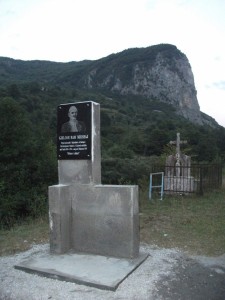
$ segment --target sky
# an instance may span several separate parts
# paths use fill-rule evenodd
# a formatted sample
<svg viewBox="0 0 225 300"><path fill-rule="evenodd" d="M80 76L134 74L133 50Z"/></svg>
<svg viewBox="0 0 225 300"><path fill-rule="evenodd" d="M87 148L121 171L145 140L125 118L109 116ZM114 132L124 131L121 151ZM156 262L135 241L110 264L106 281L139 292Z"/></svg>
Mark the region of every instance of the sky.
<svg viewBox="0 0 225 300"><path fill-rule="evenodd" d="M59 62L80 61L85 59L94 60L131 48L141 48L163 43L173 44L186 55L192 67L200 110L214 118L219 124L225 127L225 0L0 0L0 56L24 60L47 60Z"/></svg>

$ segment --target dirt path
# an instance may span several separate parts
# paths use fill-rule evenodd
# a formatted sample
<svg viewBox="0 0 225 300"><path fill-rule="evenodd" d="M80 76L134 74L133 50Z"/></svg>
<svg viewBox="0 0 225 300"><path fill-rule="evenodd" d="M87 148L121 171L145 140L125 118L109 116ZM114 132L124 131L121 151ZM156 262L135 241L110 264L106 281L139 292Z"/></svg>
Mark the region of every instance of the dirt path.
<svg viewBox="0 0 225 300"><path fill-rule="evenodd" d="M174 269L174 276L166 276L162 277L160 281L157 282L156 286L158 291L155 293L156 299L161 299L180 300L178 299L187 300L225 300L225 255L216 258L202 257L193 257L193 258L183 255L182 256L177 265Z"/></svg>
<svg viewBox="0 0 225 300"><path fill-rule="evenodd" d="M58 300L80 300L89 300L93 299L104 300L123 300L190 300L225 300L225 255L218 257L192 257L176 249L165 249L159 248L153 245L141 245L141 250L149 254L148 259L127 278L121 283L115 292L101 290L85 286L42 277L14 269L14 265L18 264L28 258L40 256L49 251L49 245L36 245L31 249L25 252L11 256L0 257L0 300L43 300L47 299Z"/></svg>

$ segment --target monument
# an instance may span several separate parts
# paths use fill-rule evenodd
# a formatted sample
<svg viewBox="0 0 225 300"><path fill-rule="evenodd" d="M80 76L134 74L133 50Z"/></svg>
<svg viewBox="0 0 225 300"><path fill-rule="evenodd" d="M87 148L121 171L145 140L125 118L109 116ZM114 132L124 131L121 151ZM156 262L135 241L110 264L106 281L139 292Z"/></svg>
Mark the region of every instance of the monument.
<svg viewBox="0 0 225 300"><path fill-rule="evenodd" d="M58 173L59 183L49 187L49 212L50 234L50 256L42 261L42 265L48 265L47 270L43 266L32 264L28 267L27 263L16 267L28 271L32 270L50 277L81 283L102 288L115 290L119 283L146 259L148 255L139 253L139 220L138 185L101 185L100 120L100 104L91 101L58 105L57 139ZM62 268L58 269L54 263L59 257L70 261L68 265L78 262L82 259L85 261L82 266L86 265L88 271L78 269L76 274L62 274ZM104 276L100 275L101 280L96 280L97 274L94 279L90 279L90 270L87 261L92 265L91 269L93 272L93 263L99 260L101 265L105 265L105 273L110 274L110 261L112 270L111 281L106 284L100 282ZM75 260L70 259L72 254ZM50 266L48 261L53 261ZM114 271L116 265L118 269Z"/></svg>
<svg viewBox="0 0 225 300"><path fill-rule="evenodd" d="M171 155L167 157L166 162L165 172L164 179L164 189L165 193L184 193L184 194L193 192L195 188L194 182L194 178L191 174L191 160L190 156L184 155L186 154L181 153L180 146L181 144L185 144L188 142L186 141L181 141L180 138L180 133L177 133L177 137L176 141L171 141L170 144L176 144L176 151L175 155Z"/></svg>

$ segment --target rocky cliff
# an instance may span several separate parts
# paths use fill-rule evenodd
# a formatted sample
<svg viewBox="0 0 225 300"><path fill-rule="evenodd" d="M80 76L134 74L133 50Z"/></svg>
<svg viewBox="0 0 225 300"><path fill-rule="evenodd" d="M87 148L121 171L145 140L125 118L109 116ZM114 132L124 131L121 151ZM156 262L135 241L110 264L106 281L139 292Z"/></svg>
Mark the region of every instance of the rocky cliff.
<svg viewBox="0 0 225 300"><path fill-rule="evenodd" d="M190 64L186 56L173 45L163 44L145 48L129 49L117 54L112 55L106 58L93 63L88 72L83 79L82 87L90 89L95 88L105 89L124 95L133 94L138 95L172 104L176 109L177 113L195 123L203 124L202 116L200 110L197 98L197 94L194 81L194 78Z"/></svg>
<svg viewBox="0 0 225 300"><path fill-rule="evenodd" d="M143 48L135 48L125 50L119 53L113 54L95 61L86 60L78 62L61 63L45 61L27 61L15 60L8 58L0 58L0 86L12 83L35 82L44 86L49 85L56 85L68 89L99 90L108 93L116 93L120 95L135 95L170 104L176 109L176 113L184 117L194 123L202 125L219 126L214 119L200 112L194 80L194 78L190 64L185 54L178 50L176 46L168 44L162 44Z"/></svg>

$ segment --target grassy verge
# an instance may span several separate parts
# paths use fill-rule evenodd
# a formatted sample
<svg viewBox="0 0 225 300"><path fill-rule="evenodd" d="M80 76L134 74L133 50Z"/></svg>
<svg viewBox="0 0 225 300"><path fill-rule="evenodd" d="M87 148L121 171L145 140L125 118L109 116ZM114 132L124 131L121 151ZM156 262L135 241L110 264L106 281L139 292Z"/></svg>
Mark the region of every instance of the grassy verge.
<svg viewBox="0 0 225 300"><path fill-rule="evenodd" d="M158 200L150 201L146 199L143 201L144 197L142 195L140 224L141 234L141 240L147 243L156 244L157 246L169 248L176 247L180 248L194 254L215 255L220 255L225 253L225 190L211 192L201 197L193 196L189 196L165 197L163 201Z"/></svg>
<svg viewBox="0 0 225 300"><path fill-rule="evenodd" d="M47 243L49 240L49 232L48 219L46 215L45 217L39 218L35 220L28 220L21 224L13 227L9 230L0 230L0 255L5 255L12 254L30 249L30 247L34 244Z"/></svg>
<svg viewBox="0 0 225 300"><path fill-rule="evenodd" d="M220 255L225 253L225 189L211 192L202 197L190 196L165 197L163 201L157 200L149 201L147 195L147 191L140 191L140 229L141 241L161 247L171 248L176 247L188 251L189 253L207 255ZM46 216L35 220L29 220L8 230L0 230L0 255L5 255L12 254L29 249L34 244L47 243L49 240L49 234L48 217Z"/></svg>

